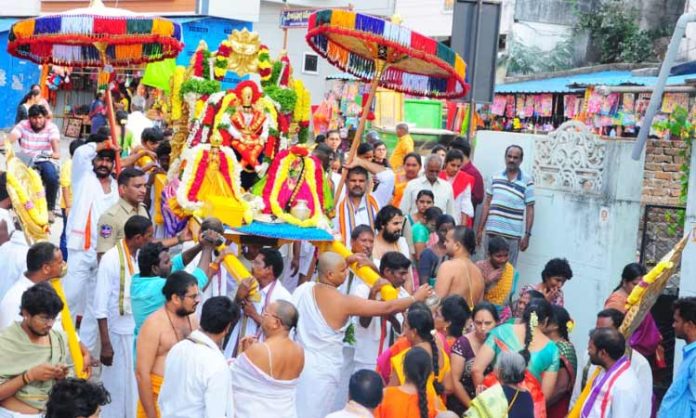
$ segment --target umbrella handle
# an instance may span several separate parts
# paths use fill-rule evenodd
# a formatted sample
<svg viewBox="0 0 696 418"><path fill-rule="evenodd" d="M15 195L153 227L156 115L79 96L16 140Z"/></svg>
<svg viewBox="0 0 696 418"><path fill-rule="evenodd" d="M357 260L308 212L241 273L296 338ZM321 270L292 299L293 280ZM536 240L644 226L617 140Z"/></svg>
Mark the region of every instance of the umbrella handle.
<svg viewBox="0 0 696 418"><path fill-rule="evenodd" d="M119 143L117 139L116 132L116 124L112 95L110 89L107 84L105 95L107 111L107 115L109 126L111 127L110 131L110 135L112 143L113 148L117 151L115 157L115 169L116 173L120 173L121 168L121 164Z"/></svg>
<svg viewBox="0 0 696 418"><path fill-rule="evenodd" d="M121 167L120 152L119 143L116 134L116 124L111 91L108 81L105 91L105 99L107 110L107 117L110 128L110 135L113 147L117 150L115 158L115 169L116 173L120 173ZM93 44L100 54L101 61L104 68L100 71L105 71L108 61L106 54L106 50L107 44L104 42L94 42ZM89 4L104 7L100 0L94 0Z"/></svg>
<svg viewBox="0 0 696 418"><path fill-rule="evenodd" d="M383 60L375 59L375 75L371 81L369 94L367 100L363 107L361 116L349 153L346 163L351 163L355 157L358 148L361 142L361 139L369 112L375 97L379 82L384 71L387 67L387 63ZM347 169L343 169L341 179L336 189L335 198L337 202L340 200L341 192L346 180L348 171Z"/></svg>

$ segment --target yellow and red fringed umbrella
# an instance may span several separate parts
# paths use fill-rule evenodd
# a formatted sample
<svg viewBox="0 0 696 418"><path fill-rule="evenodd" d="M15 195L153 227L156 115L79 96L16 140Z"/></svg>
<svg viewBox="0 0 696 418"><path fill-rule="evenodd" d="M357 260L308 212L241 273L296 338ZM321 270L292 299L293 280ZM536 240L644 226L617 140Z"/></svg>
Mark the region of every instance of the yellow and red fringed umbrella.
<svg viewBox="0 0 696 418"><path fill-rule="evenodd" d="M8 53L44 66L49 64L74 67L93 67L100 68L107 73L118 67L125 67L159 61L177 56L183 48L181 26L174 22L160 17L148 16L117 8L105 7L101 0L91 0L88 7L18 21L10 29L8 41ZM107 87L106 92L108 116L110 125L115 127L115 122L110 92ZM100 80L106 80L108 75L100 74ZM116 145L116 139L112 134L112 139Z"/></svg>
<svg viewBox="0 0 696 418"><path fill-rule="evenodd" d="M306 39L309 45L333 65L353 75L370 84L370 91L362 113L348 159L349 163L353 159L360 141L367 117L378 86L417 96L447 99L462 97L469 91L469 85L465 82L466 66L464 60L449 47L437 41L402 26L396 18L389 21L373 16L340 9L318 10L310 15ZM346 173L337 189L337 195L340 194Z"/></svg>
<svg viewBox="0 0 696 418"><path fill-rule="evenodd" d="M140 15L126 10L105 7L100 0L91 0L89 7L72 10L62 13L26 19L15 23L10 30L8 42L8 52L17 57L43 65L55 65L75 67L94 67L103 69L98 78L100 84L107 82L114 67L127 67L176 57L183 47L180 25L163 18ZM86 378L83 358L74 325L63 294L60 278L51 282L64 304L63 317L63 327L67 334L70 352L74 362L77 376ZM106 88L106 102L110 127L116 126L110 89ZM112 141L115 147L118 143L112 128ZM117 152L116 169L121 169Z"/></svg>

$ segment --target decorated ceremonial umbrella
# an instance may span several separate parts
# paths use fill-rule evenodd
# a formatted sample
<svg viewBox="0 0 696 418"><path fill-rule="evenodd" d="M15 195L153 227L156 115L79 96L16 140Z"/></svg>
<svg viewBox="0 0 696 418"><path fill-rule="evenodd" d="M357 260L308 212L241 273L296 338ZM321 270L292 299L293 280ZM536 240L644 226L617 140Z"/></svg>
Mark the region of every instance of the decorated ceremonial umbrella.
<svg viewBox="0 0 696 418"><path fill-rule="evenodd" d="M365 124L377 87L380 86L412 95L437 98L453 98L462 97L468 92L469 86L465 81L466 65L462 58L446 45L404 27L395 19L389 21L376 17L347 10L328 9L317 11L310 15L306 40L311 47L335 66L353 75L370 84L370 91L362 113L348 159L349 163L353 159L360 141ZM338 187L337 194L339 196L346 173Z"/></svg>
<svg viewBox="0 0 696 418"><path fill-rule="evenodd" d="M9 34L8 53L44 66L50 64L75 67L95 67L103 69L99 77L99 85L107 84L114 67L123 67L158 61L174 57L183 49L180 25L163 18L143 16L126 10L105 7L100 0L92 0L87 8L75 9L62 13L26 19L13 24ZM60 279L50 281L64 304L62 315L63 327L67 335L70 352L74 362L76 375L86 379L84 361ZM116 126L110 90L106 87L106 102L110 126ZM112 129L112 142L117 145L116 136ZM117 171L120 164L117 158Z"/></svg>
<svg viewBox="0 0 696 418"><path fill-rule="evenodd" d="M177 56L184 46L181 40L181 26L167 19L142 15L122 9L105 7L101 0L91 0L89 7L70 10L66 12L21 20L11 27L8 41L8 52L13 55L43 65L50 64L75 67L95 67L102 68L99 85L108 84L109 75L115 67L124 67L159 61ZM106 94L109 124L116 127L110 91L107 87ZM112 140L117 143L112 131Z"/></svg>

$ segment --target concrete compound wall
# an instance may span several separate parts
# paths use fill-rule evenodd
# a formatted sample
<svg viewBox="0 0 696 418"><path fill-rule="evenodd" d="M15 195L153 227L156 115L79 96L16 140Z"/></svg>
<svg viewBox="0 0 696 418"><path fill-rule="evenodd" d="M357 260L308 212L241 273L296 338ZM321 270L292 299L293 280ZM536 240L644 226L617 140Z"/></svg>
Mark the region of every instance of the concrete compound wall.
<svg viewBox="0 0 696 418"><path fill-rule="evenodd" d="M556 257L567 257L575 276L564 286L565 306L577 324L571 339L581 353L586 348L588 332L594 327L596 313L602 309L604 302L618 282L623 265L636 260L636 246L641 209L642 163L630 159L632 142L611 140L584 139L594 141L591 147L566 142L553 147L554 136L485 131L477 133L474 161L488 184L492 174L504 170L504 149L514 143L524 148L523 170L535 175L536 191L535 220L529 250L520 254L518 265L522 285L540 282L542 269L547 261ZM585 184L553 184L549 179L573 178L569 171L581 174ZM594 155L582 155L589 148L595 149ZM599 218L604 210L608 215L605 221ZM600 173L596 177L586 174L594 170ZM582 160L593 159L593 164L583 164ZM601 167L596 170L589 166Z"/></svg>

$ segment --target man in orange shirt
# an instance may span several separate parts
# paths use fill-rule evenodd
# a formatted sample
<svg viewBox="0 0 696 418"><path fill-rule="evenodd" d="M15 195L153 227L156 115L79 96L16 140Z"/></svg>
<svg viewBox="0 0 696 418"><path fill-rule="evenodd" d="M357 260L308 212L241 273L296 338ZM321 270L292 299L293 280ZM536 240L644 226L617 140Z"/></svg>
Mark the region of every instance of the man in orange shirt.
<svg viewBox="0 0 696 418"><path fill-rule="evenodd" d="M396 147L389 161L390 164L395 173L403 164L403 160L406 155L414 151L414 142L409 133L409 129L408 124L401 122L396 125L396 134L398 138Z"/></svg>

